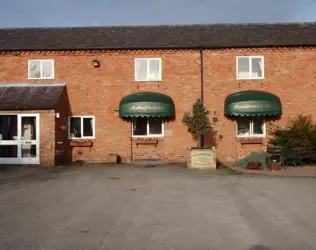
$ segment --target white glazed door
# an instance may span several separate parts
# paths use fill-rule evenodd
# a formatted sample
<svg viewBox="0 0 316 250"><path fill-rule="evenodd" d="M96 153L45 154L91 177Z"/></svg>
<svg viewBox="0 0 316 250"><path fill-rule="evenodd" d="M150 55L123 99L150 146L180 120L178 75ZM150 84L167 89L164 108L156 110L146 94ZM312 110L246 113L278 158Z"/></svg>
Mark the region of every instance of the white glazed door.
<svg viewBox="0 0 316 250"><path fill-rule="evenodd" d="M24 114L22 115L18 115L18 129L19 127L18 136L19 134L18 152L19 164L39 164L39 127L39 114Z"/></svg>

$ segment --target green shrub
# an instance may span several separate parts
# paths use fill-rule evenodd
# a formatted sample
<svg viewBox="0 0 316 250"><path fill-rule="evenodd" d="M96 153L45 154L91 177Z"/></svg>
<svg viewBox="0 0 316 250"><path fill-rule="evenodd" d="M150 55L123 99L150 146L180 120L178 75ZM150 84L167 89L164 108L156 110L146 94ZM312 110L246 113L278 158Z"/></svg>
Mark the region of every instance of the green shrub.
<svg viewBox="0 0 316 250"><path fill-rule="evenodd" d="M200 148L202 147L202 135L203 135L211 130L211 127L208 116L210 112L204 107L203 102L199 99L198 98L194 104L193 104L191 112L186 112L183 117L183 123L187 126L188 130L192 135L194 139L198 141L198 143L197 147Z"/></svg>
<svg viewBox="0 0 316 250"><path fill-rule="evenodd" d="M310 116L299 115L291 120L289 124L285 127L281 127L277 126L272 129L272 134L273 138L268 142L272 145L277 146L282 146L288 148L297 148L312 149L316 149L316 126L313 122Z"/></svg>
<svg viewBox="0 0 316 250"><path fill-rule="evenodd" d="M267 165L266 161L267 153L265 152L252 152L247 156L241 159L234 164L234 166L243 168L247 168L248 162L259 162L261 163L261 167L265 168Z"/></svg>

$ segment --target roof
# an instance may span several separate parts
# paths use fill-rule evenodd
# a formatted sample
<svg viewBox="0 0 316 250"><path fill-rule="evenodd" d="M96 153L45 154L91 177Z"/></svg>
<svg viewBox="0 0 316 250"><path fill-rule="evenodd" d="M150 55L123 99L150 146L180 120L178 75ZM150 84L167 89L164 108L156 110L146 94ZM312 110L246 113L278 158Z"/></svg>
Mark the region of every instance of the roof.
<svg viewBox="0 0 316 250"><path fill-rule="evenodd" d="M62 92L65 87L65 84L0 84L0 110L28 110L51 109L55 109L60 96Z"/></svg>
<svg viewBox="0 0 316 250"><path fill-rule="evenodd" d="M316 45L316 22L309 23L283 23L249 24L226 24L192 25L152 26L79 27L57 28L12 28L0 29L0 51L39 50L83 50L106 49L135 49L202 48L224 48L247 47L286 46L312 46Z"/></svg>

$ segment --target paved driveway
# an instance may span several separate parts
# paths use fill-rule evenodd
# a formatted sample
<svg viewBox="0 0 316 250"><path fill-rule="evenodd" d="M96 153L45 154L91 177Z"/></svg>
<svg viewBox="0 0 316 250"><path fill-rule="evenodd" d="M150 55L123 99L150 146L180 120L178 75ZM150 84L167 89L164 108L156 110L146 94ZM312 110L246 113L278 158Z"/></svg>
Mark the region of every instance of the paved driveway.
<svg viewBox="0 0 316 250"><path fill-rule="evenodd" d="M101 165L94 165L35 172L33 175L5 178L0 181L0 249L39 249L50 250L111 249L233 249L259 250L276 249L316 249L316 178L291 178L222 174L192 171L176 166L147 168L124 165L111 166Z"/></svg>

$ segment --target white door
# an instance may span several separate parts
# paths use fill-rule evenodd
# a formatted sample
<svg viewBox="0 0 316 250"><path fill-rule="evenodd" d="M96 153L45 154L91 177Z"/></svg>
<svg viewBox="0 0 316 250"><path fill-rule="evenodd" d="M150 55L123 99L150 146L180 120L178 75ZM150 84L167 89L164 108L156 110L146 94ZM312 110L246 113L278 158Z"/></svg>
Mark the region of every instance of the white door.
<svg viewBox="0 0 316 250"><path fill-rule="evenodd" d="M39 114L19 114L13 115L0 115L0 164L39 164Z"/></svg>

